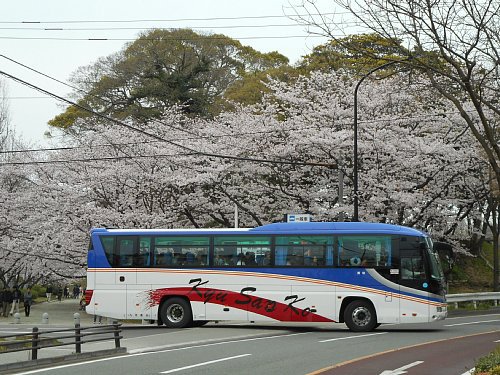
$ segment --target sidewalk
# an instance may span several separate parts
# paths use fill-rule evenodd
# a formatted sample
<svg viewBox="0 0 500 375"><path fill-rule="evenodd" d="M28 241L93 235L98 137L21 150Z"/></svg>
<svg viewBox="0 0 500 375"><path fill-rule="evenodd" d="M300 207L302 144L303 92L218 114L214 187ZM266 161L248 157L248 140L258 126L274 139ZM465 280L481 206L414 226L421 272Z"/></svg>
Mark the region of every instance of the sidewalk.
<svg viewBox="0 0 500 375"><path fill-rule="evenodd" d="M77 312L80 316L80 323L82 327L86 327L93 326L93 316L79 310L79 299L65 299L67 300L38 303L32 306L30 316L26 317L24 313L24 307L19 309L20 323L15 323L14 316L4 317L0 317L0 335L21 334L28 334L32 332L33 327L37 327L41 332L59 329L74 328L75 321L73 316ZM93 358L99 356L117 355L114 346L113 336L110 334L106 334L109 340L82 344L82 354L75 355L75 345L60 346L43 348L38 353L38 364L43 364L47 365L61 363L68 361L81 360L85 358ZM31 350L11 353L0 353L0 374L11 373L17 372L11 366L32 366L36 363L31 361ZM42 323L42 314L48 313L49 318L47 323ZM102 324L107 324L105 319L103 318ZM61 332L59 335L66 334ZM47 337L52 336L49 333ZM101 326L97 325L96 328Z"/></svg>
<svg viewBox="0 0 500 375"><path fill-rule="evenodd" d="M30 316L26 317L24 313L24 308L22 304L19 309L20 319L20 324L14 324L14 316L4 317L0 317L0 325L8 324L36 326L40 328L52 326L74 327L74 313L80 313L80 324L83 326L92 324L93 320L93 316L88 314L84 311L79 310L79 299L63 299L61 302L55 301L39 303L32 305ZM47 312L49 317L48 323L42 323L42 315Z"/></svg>

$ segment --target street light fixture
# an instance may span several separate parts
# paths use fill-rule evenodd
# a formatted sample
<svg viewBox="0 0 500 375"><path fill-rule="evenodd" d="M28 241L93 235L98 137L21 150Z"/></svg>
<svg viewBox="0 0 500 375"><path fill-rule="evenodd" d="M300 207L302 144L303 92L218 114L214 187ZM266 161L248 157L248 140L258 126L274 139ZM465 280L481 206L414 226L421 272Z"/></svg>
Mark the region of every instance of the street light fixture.
<svg viewBox="0 0 500 375"><path fill-rule="evenodd" d="M397 60L391 61L374 68L364 75L361 78L356 85L354 92L354 135L353 158L353 184L354 206L353 221L359 221L359 202L358 193L359 195L358 186L358 122L357 118L358 106L358 91L360 86L363 81L373 73L377 71L397 63L408 61L408 58L403 60Z"/></svg>

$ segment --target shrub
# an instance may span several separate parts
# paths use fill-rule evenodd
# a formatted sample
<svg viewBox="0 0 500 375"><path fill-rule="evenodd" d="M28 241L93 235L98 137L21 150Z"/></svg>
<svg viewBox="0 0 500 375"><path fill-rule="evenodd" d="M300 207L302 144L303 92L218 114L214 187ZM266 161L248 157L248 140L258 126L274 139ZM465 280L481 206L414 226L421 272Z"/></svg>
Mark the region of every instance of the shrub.
<svg viewBox="0 0 500 375"><path fill-rule="evenodd" d="M500 375L500 345L494 351L486 356L480 358L476 361L475 368L475 374L485 372L494 375Z"/></svg>

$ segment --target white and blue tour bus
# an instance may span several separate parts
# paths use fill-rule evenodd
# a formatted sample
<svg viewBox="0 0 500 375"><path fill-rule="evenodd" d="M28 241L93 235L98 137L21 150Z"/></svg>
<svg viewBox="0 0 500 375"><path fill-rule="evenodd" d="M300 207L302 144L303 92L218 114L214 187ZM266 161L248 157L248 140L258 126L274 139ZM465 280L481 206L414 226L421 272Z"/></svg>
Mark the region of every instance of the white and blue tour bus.
<svg viewBox="0 0 500 375"><path fill-rule="evenodd" d="M382 324L434 322L446 318L445 282L435 245L426 233L406 227L387 224L350 222L306 222L302 223L276 223L248 229L92 229L88 260L86 300L86 313L122 320L153 320L168 327L178 328L202 325L210 321L298 322L344 322L351 331L370 331Z"/></svg>

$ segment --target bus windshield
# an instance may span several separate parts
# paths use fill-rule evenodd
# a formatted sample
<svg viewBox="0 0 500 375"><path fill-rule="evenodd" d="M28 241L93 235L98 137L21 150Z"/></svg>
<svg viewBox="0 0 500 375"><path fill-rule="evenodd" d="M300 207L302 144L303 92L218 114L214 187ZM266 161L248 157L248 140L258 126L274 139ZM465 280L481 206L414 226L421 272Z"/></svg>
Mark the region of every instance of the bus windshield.
<svg viewBox="0 0 500 375"><path fill-rule="evenodd" d="M427 237L426 240L427 245L426 248L427 251L429 256L430 264L431 277L436 280L443 280L444 278L444 273L443 273L438 254L434 251L432 241L431 239Z"/></svg>

